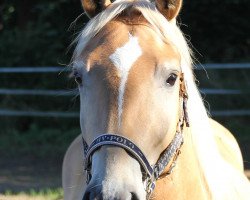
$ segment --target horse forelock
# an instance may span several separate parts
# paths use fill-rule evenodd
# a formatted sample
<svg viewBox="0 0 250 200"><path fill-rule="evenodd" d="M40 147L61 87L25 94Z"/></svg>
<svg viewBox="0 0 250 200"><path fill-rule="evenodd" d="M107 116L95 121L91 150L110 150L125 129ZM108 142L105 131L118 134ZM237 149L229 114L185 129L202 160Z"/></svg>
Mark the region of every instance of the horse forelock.
<svg viewBox="0 0 250 200"><path fill-rule="evenodd" d="M105 10L89 21L85 27L74 41L73 43L77 43L73 56L73 61L78 59L78 58L84 49L89 40L99 33L103 27L114 19L115 19L119 16L122 17L126 17L126 13L130 15L132 11L134 13L138 13L138 12L142 14L144 18L139 18L140 21L145 19L152 27L162 38L167 40L173 43L173 44L178 50L182 56L189 67L191 67L192 60L190 56L190 52L185 40L181 32L177 26L174 20L170 22L164 17L159 12L156 8L155 5L148 1L143 0L141 1L119 1L114 3ZM130 12L123 12L128 11Z"/></svg>

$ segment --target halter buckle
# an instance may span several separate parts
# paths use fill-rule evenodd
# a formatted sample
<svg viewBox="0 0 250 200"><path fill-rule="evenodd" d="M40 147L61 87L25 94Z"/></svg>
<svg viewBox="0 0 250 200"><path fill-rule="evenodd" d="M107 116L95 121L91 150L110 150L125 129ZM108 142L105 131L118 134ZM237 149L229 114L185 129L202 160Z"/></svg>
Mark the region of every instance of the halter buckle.
<svg viewBox="0 0 250 200"><path fill-rule="evenodd" d="M84 164L84 168L86 175L86 183L88 184L90 181L92 177L91 172L91 166L92 160L92 156L90 156L88 161L86 158Z"/></svg>
<svg viewBox="0 0 250 200"><path fill-rule="evenodd" d="M148 177L147 177L145 181L145 190L147 193L147 200L149 198L152 193L154 189L156 184L155 185L155 180L151 177L152 178Z"/></svg>
<svg viewBox="0 0 250 200"><path fill-rule="evenodd" d="M85 169L86 175L86 182L88 185L92 177L91 172L88 168L86 171Z"/></svg>

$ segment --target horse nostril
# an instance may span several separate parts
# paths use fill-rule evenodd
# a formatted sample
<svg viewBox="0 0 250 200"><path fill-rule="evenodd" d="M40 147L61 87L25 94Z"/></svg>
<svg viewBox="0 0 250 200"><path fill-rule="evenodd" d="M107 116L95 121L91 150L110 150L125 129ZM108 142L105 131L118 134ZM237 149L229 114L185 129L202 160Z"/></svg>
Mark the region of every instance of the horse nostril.
<svg viewBox="0 0 250 200"><path fill-rule="evenodd" d="M90 200L90 192L85 192L85 193L82 200Z"/></svg>
<svg viewBox="0 0 250 200"><path fill-rule="evenodd" d="M82 200L103 200L103 197L101 192L101 188L99 187L94 187L96 188L90 187L88 188L87 188L84 195L83 196Z"/></svg>
<svg viewBox="0 0 250 200"><path fill-rule="evenodd" d="M132 192L131 192L131 200L139 200L138 196L134 193Z"/></svg>

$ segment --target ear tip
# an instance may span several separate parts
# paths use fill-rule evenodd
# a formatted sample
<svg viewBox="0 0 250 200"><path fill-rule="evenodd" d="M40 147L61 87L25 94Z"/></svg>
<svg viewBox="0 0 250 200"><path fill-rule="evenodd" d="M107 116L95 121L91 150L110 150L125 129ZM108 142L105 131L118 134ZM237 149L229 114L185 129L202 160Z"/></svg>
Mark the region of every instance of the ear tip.
<svg viewBox="0 0 250 200"><path fill-rule="evenodd" d="M177 16L179 13L182 6L182 0L155 0L155 3L157 8L160 12L163 15L170 21L177 17Z"/></svg>
<svg viewBox="0 0 250 200"><path fill-rule="evenodd" d="M89 18L93 18L95 15L96 6L93 2L92 0L82 0L81 3L82 1L82 6L85 13Z"/></svg>
<svg viewBox="0 0 250 200"><path fill-rule="evenodd" d="M109 0L81 0L82 6L86 14L89 18L93 18L94 17L109 6L111 3L111 1Z"/></svg>

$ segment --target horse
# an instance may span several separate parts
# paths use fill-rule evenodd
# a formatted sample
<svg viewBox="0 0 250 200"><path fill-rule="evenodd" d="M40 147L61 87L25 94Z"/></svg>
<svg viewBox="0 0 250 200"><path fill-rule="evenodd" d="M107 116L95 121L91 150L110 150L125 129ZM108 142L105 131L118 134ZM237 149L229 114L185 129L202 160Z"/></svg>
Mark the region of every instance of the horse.
<svg viewBox="0 0 250 200"><path fill-rule="evenodd" d="M244 174L242 156L236 140L228 130L210 117L204 105L203 100L196 85L193 70L192 52L176 21L178 15L182 6L182 0L156 0L152 2L146 0L130 1L123 0L112 2L108 0L98 1L82 0L83 9L91 19L76 39L76 46L72 59L72 74L78 86L80 99L80 124L82 133L72 142L64 157L62 173L64 196L65 200L88 200L92 199L115 200L143 200L147 199L162 200L181 200L190 199L194 200L209 199L250 199L250 183Z"/></svg>

